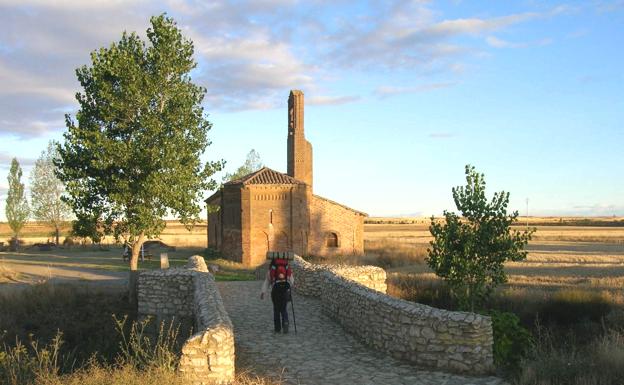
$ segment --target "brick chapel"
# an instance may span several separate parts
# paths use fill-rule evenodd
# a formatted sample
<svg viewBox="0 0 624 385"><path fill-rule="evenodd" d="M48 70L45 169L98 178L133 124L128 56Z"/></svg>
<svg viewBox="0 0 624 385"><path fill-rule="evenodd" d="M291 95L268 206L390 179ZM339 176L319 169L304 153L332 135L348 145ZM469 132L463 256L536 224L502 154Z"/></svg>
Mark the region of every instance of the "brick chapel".
<svg viewBox="0 0 624 385"><path fill-rule="evenodd" d="M219 250L225 258L253 266L264 264L267 251L292 251L299 255L329 256L363 254L363 225L366 214L317 195L313 194L313 167L312 146L304 136L304 93L298 90L291 90L288 103L287 174L265 167L241 178L227 182L214 194L206 200L207 205L219 208L208 213L208 246Z"/></svg>

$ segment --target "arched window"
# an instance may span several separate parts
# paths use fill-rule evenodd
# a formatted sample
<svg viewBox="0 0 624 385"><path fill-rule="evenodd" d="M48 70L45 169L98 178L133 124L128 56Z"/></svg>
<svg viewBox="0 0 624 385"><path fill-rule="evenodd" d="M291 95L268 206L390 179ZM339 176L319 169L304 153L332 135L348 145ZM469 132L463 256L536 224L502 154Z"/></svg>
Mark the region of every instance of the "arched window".
<svg viewBox="0 0 624 385"><path fill-rule="evenodd" d="M338 235L335 233L331 232L327 234L326 241L326 246L329 247L334 247L332 248L338 247Z"/></svg>

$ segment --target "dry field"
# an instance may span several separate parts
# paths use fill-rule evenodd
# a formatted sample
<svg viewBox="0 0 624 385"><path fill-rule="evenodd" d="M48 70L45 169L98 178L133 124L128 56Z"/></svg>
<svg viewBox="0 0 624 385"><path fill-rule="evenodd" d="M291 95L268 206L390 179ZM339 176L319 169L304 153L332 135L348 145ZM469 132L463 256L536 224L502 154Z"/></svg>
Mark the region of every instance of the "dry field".
<svg viewBox="0 0 624 385"><path fill-rule="evenodd" d="M206 226L205 222L198 224L189 231L180 221L167 221L167 226L163 232L158 238L170 246L205 248L207 241ZM48 241L54 241L54 233L53 228L45 224L34 222L28 222L24 227L20 235L20 239L24 242L26 246L38 243L44 243ZM0 242L8 243L12 233L6 222L0 222ZM62 227L60 240L61 244L65 238L69 236L71 228L71 224L67 223ZM105 237L102 242L105 245L112 245L116 241L111 237Z"/></svg>
<svg viewBox="0 0 624 385"><path fill-rule="evenodd" d="M511 284L524 287L535 286L550 288L563 287L585 287L594 289L613 290L624 287L624 218L541 218L529 217L529 224L537 229L534 238L528 246L529 254L526 261L506 264ZM430 218L368 218L364 229L365 247L367 256L356 261L342 261L354 263L365 263L376 262L388 269L390 275L403 274L417 275L430 280L431 274L424 261L431 236L428 229ZM190 231L178 221L169 221L159 239L172 246L202 249L206 247L206 224L201 222ZM30 221L22 232L21 239L26 243L24 252L34 251L28 245L53 239L51 227ZM0 241L7 243L10 237L10 230L6 223L0 223ZM3 271L1 275L6 280L14 279L13 272ZM62 241L69 233L69 224L62 228ZM102 243L112 246L115 240L108 236ZM579 223L590 224L590 226L575 226ZM526 227L522 224L518 229Z"/></svg>
<svg viewBox="0 0 624 385"><path fill-rule="evenodd" d="M596 218L593 226L562 226L557 218L530 218L528 222L542 225L534 226L537 230L527 249L529 253L526 261L506 264L506 269L509 274L509 284L516 286L538 286L544 288L568 287L613 290L624 288L624 222L619 218ZM388 270L392 274L416 274L427 280L434 276L425 264L407 263L419 259L413 255L417 250L422 261L426 255L426 249L431 238L428 228L430 219L422 218L409 218L414 222L407 224L405 218L397 218L393 224L390 218L382 218L381 224L365 224L365 239L367 251L375 253L379 249L395 248L394 259L404 259L406 263L397 263ZM615 223L621 226L605 226L604 223ZM574 222L578 222L585 219L574 218ZM375 222L378 218L371 218L370 222ZM518 230L526 226L517 226Z"/></svg>
<svg viewBox="0 0 624 385"><path fill-rule="evenodd" d="M527 354L503 372L506 378L515 385L585 385L624 384L624 268L624 220L620 218L529 218L529 224L537 230L527 248L529 254L525 261L505 264L510 282L497 288L486 307L516 314L523 326L529 330L533 340ZM372 218L365 226L365 247L367 254L363 259L385 267L388 273L388 293L394 296L449 309L456 308L449 290L424 262L430 237L428 230L429 219L418 218L411 221L401 218L396 220ZM514 345L513 351L524 351Z"/></svg>

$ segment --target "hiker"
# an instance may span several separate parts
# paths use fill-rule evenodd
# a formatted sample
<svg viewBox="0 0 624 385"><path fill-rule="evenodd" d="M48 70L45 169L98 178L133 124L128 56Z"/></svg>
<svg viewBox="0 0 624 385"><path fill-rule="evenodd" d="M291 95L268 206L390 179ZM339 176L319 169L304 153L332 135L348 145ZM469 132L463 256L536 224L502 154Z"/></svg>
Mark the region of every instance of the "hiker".
<svg viewBox="0 0 624 385"><path fill-rule="evenodd" d="M262 300L270 287L271 289L271 299L273 304L274 326L275 333L283 332L284 334L288 333L289 321L288 319L287 304L291 299L291 287L294 282L293 276L287 260L273 258L262 286L261 298Z"/></svg>

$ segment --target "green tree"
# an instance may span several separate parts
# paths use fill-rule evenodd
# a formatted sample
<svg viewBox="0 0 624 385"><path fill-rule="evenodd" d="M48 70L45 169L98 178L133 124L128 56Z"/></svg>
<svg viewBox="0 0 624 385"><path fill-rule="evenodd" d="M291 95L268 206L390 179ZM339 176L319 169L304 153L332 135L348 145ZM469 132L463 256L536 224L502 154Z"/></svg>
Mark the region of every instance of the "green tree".
<svg viewBox="0 0 624 385"><path fill-rule="evenodd" d="M105 224L101 222L101 215L96 212L92 213L79 213L76 218L72 223L72 230L71 232L72 236L91 239L94 244L99 244L107 232L112 228L111 223Z"/></svg>
<svg viewBox="0 0 624 385"><path fill-rule="evenodd" d="M262 168L263 166L259 153L255 149L251 149L249 153L247 154L245 162L233 173L228 173L227 172L222 181L226 182L234 180L241 178Z"/></svg>
<svg viewBox="0 0 624 385"><path fill-rule="evenodd" d="M201 162L200 157L210 143L206 135L212 124L206 119L201 103L207 90L192 83L189 72L195 67L193 43L184 37L171 18L161 15L151 18L151 26L147 31L148 42L144 42L136 33L123 33L121 40L91 53L91 65L76 69L77 77L83 89L76 97L80 107L76 115L77 123L67 114L65 140L59 148L60 157L58 177L66 184L68 200L83 229L90 228L83 223L90 220L94 229L101 229L127 241L133 251L130 260L130 300L136 304L136 286L139 251L145 239L159 235L165 226L164 216L174 215L189 227L199 220L203 192L217 187L211 175L222 168L222 162Z"/></svg>
<svg viewBox="0 0 624 385"><path fill-rule="evenodd" d="M510 226L517 220L518 212L507 214L507 208L509 200L509 193L502 191L495 194L489 203L485 195L485 176L476 172L474 167L467 165L465 170L466 178L466 186L459 186L452 189L455 204L462 217L452 212L444 211L445 222L440 222L431 217L430 231L434 238L430 243L426 260L435 273L448 283L461 308L474 311L476 307L481 307L496 285L506 282L507 278L504 269L504 262L509 261L518 261L526 258L527 253L524 249L535 229L521 231L511 230Z"/></svg>
<svg viewBox="0 0 624 385"><path fill-rule="evenodd" d="M21 181L22 174L22 170L16 158L13 157L8 177L8 182L9 186L5 209L5 215L13 233L13 237L12 241L16 250L19 250L19 235L28 218L30 210L24 191L25 190L24 185Z"/></svg>
<svg viewBox="0 0 624 385"><path fill-rule="evenodd" d="M59 245L60 225L71 218L71 209L61 198L65 190L63 183L55 175L56 167L53 160L58 158L58 151L56 142L50 141L46 150L42 152L35 164L30 176L31 204L32 214L35 219L45 222L54 227L56 244Z"/></svg>

